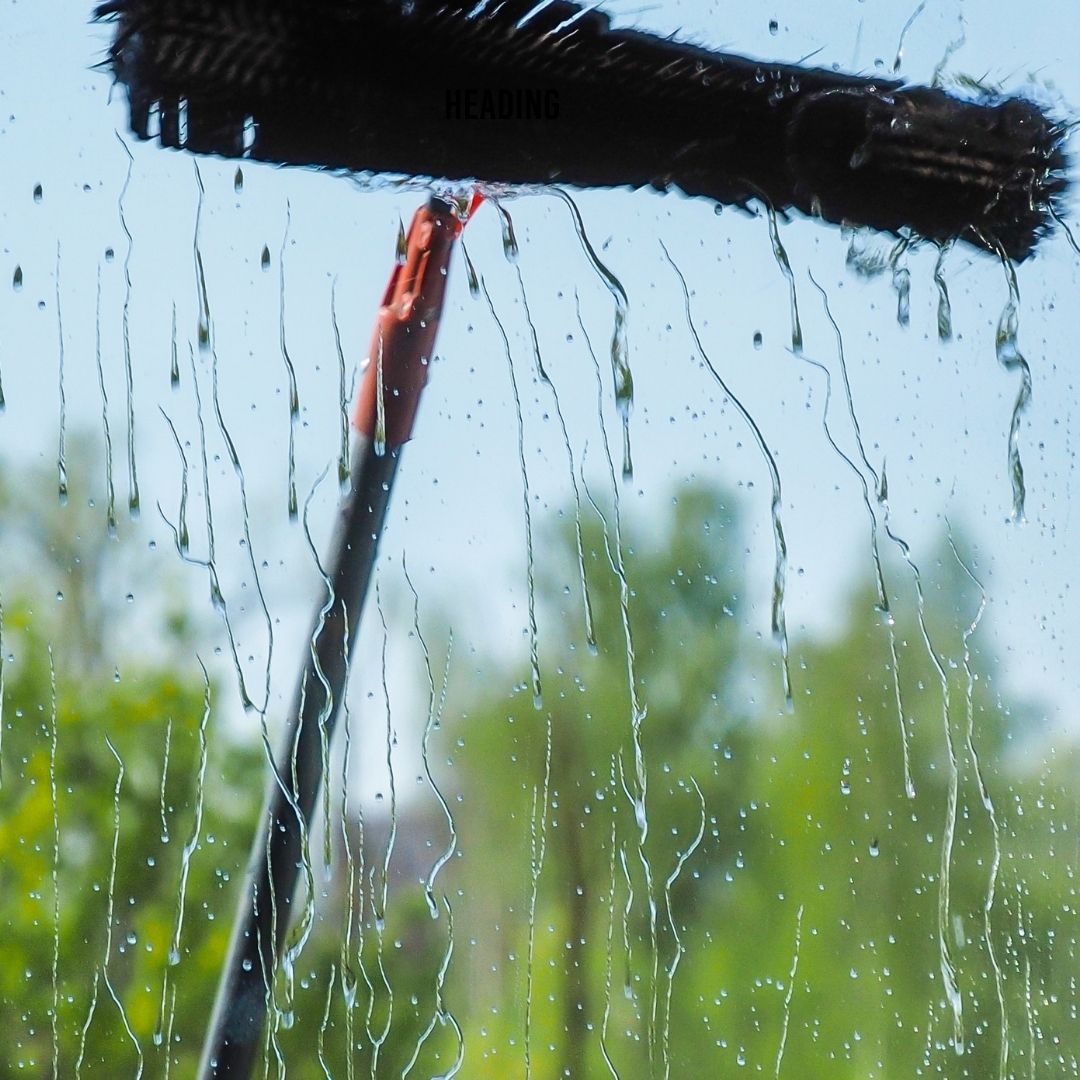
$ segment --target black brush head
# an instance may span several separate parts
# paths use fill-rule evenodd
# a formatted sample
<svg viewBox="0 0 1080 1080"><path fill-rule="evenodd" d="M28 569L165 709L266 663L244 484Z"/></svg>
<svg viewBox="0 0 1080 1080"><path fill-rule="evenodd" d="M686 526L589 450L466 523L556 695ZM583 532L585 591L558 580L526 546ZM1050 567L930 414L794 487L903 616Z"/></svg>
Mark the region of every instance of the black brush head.
<svg viewBox="0 0 1080 1080"><path fill-rule="evenodd" d="M959 239L1022 261L1049 228L1066 185L1065 128L1024 98L965 100L934 89L730 56L633 31L613 31L605 15L559 0L537 11L533 0L160 0L106 0L95 17L117 21L109 62L129 94L131 127L137 136L197 152L299 165L495 183L674 188L740 207L759 199L779 211L796 209L829 221L919 235L937 242Z"/></svg>

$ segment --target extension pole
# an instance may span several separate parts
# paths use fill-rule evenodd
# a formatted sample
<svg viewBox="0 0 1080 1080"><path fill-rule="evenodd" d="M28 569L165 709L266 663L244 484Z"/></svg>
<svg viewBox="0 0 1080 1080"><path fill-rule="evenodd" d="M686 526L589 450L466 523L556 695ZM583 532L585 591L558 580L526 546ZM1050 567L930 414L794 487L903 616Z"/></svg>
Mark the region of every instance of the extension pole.
<svg viewBox="0 0 1080 1080"><path fill-rule="evenodd" d="M354 421L356 429L349 489L343 498L326 568L333 589L330 605L318 604L295 697L257 827L251 857L204 1047L199 1077L247 1079L257 1056L279 956L292 917L299 869L309 857L305 841L313 828L313 811L326 764L324 757L346 689L350 655L359 633L360 616L372 574L402 445L409 437L426 377L445 292L447 268L461 223L450 205L434 196L412 219L404 261L395 266L379 313Z"/></svg>

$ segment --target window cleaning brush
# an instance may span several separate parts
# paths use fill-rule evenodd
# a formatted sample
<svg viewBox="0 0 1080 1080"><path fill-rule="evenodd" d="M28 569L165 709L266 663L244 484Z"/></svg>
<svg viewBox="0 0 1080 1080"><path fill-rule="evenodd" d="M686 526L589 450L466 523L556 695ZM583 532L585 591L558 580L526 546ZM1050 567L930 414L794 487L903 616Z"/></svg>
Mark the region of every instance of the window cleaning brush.
<svg viewBox="0 0 1080 1080"><path fill-rule="evenodd" d="M131 127L137 136L198 152L286 164L498 184L672 189L742 207L757 202L839 223L914 234L939 242L960 239L1019 261L1027 257L1050 226L1066 184L1063 144L1067 128L1028 99L987 94L971 99L901 82L728 55L638 31L613 29L606 14L562 0L105 0L96 15L118 23L107 63L129 92Z"/></svg>

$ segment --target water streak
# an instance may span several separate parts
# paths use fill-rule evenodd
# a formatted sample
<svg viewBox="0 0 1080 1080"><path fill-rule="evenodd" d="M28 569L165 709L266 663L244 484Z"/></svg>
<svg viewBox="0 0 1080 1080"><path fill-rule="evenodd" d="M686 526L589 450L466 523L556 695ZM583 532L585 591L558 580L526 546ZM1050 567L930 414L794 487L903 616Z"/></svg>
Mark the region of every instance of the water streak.
<svg viewBox="0 0 1080 1080"><path fill-rule="evenodd" d="M775 1067L775 1080L779 1080L781 1072L790 1022L791 1004L793 996L797 974L801 948L802 917L805 909L801 904L797 910L795 936L792 963L789 973L783 1006L783 1013L781 1031Z"/></svg>
<svg viewBox="0 0 1080 1080"><path fill-rule="evenodd" d="M177 324L176 305L174 300L172 307L171 348L170 379L170 387L174 390L178 387L180 378L178 353L177 334Z"/></svg>
<svg viewBox="0 0 1080 1080"><path fill-rule="evenodd" d="M333 1080L325 1055L325 1039L330 1020L330 1014L337 971L336 965L331 964L326 999L322 1021L318 1030L317 1043L317 1059L327 1080Z"/></svg>
<svg viewBox="0 0 1080 1080"><path fill-rule="evenodd" d="M987 605L987 595L983 585L959 553L949 525L947 537L950 548L963 572L979 591L979 603L975 616L962 633L963 653L963 668L965 675L965 744L969 759L972 763L981 801L991 826L993 845L993 852L983 905L984 938L994 978L1000 1023L999 1060L999 1080L1007 1080L1009 1049L1009 1016L1006 1002L1004 973L994 944L992 929L992 916L1002 855L1000 827L996 810L974 741L974 689L976 678L971 662L971 638L978 629Z"/></svg>
<svg viewBox="0 0 1080 1080"><path fill-rule="evenodd" d="M200 236L202 211L205 197L205 189L198 161L194 161L194 168L198 192L193 239L193 253L199 309L197 328L197 341L200 352L209 351L212 343L212 325L205 274L199 240Z"/></svg>
<svg viewBox="0 0 1080 1080"><path fill-rule="evenodd" d="M527 594L530 646L530 665L534 707L539 710L542 706L542 691L538 651L538 637L535 604L535 577L530 485L525 455L524 426L520 395L508 335L496 311L485 282L481 278L481 287L492 317L502 339L515 407L517 426L517 447L522 480L522 494L526 540L527 568Z"/></svg>
<svg viewBox="0 0 1080 1080"><path fill-rule="evenodd" d="M706 352L692 316L689 290L685 277L661 242L664 253L679 281L683 294L687 324L697 349L714 380L731 401L750 430L767 467L771 483L771 515L774 539L775 559L772 596L771 630L780 647L784 697L789 711L793 708L790 672L788 639L784 604L786 585L787 561L787 548L781 520L782 495L781 482L776 462L760 428L740 399L734 394Z"/></svg>
<svg viewBox="0 0 1080 1080"><path fill-rule="evenodd" d="M6 659L3 647L3 623L4 613L2 600L0 600L0 789L3 789L3 745L5 690Z"/></svg>
<svg viewBox="0 0 1080 1080"><path fill-rule="evenodd" d="M454 1014L446 1009L444 999L445 980L453 955L454 939L452 910L447 897L443 895L443 903L446 909L448 929L447 943L439 970L436 974L434 1008L429 1023L419 1037L412 1056L401 1073L402 1080L410 1073L415 1066L421 1051L434 1031L436 1024L451 1027L455 1034L457 1046L455 1059L446 1070L440 1073L432 1080L452 1080L460 1071L464 1061L464 1034Z"/></svg>
<svg viewBox="0 0 1080 1080"><path fill-rule="evenodd" d="M182 520L178 525L171 522L158 501L158 513L172 534L177 552L183 561L206 569L210 580L210 598L213 608L220 612L224 623L234 669L237 676L240 697L245 710L258 710L248 693L227 603L221 588L216 566L215 543L209 475L205 425L200 387L193 352L189 349L199 435L207 538L207 557L203 559L190 555L187 549L186 527L181 533ZM171 421L165 416L170 426L186 472L187 466L186 457ZM187 486L182 486L181 496L183 509ZM267 745L264 731L264 744Z"/></svg>
<svg viewBox="0 0 1080 1080"><path fill-rule="evenodd" d="M376 606L382 630L381 664L381 684L386 710L386 751L385 760L388 776L389 806L389 831L379 876L379 893L375 893L375 867L371 868L372 901L377 947L377 963L379 976L387 996L387 1003L385 1023L381 1032L373 1031L373 1014L376 996L371 985L366 1020L366 1031L372 1047L370 1080L376 1080L381 1051L391 1031L394 1005L393 992L384 962L384 941L390 864L395 848L398 823L397 810L396 782L392 758L393 746L397 743L392 721L391 700L387 673L388 629L381 597L380 583L376 579Z"/></svg>
<svg viewBox="0 0 1080 1080"><path fill-rule="evenodd" d="M131 178L134 160L124 139L117 132L117 137L128 158L128 168L118 199L118 210L119 220L127 241L127 246L123 266L125 289L122 317L122 336L125 373L127 430L128 494L129 516L138 518L140 511L140 499L136 465L135 444L135 419L133 373L130 339L129 317L132 292L132 281L130 268L133 251L133 238L125 217L124 202Z"/></svg>
<svg viewBox="0 0 1080 1080"><path fill-rule="evenodd" d="M524 1045L525 1074L527 1079L532 1076L532 1031L535 976L535 956L536 912L540 881L546 854L548 813L550 804L550 779L552 755L552 721L550 711L546 719L545 768L542 790L534 784L530 821L530 892L529 896Z"/></svg>
<svg viewBox="0 0 1080 1080"><path fill-rule="evenodd" d="M58 975L60 947L60 895L59 876L61 839L57 777L58 728L57 687L54 652L50 643L48 650L50 685L50 714L49 777L53 835L53 844L51 876L53 908L52 912L53 930L51 976L52 997L50 1014L52 1050L52 1077L59 1077L59 1006L60 1000Z"/></svg>
<svg viewBox="0 0 1080 1080"><path fill-rule="evenodd" d="M360 865L358 874L349 834L349 780L352 762L352 745L351 712L346 694L342 702L343 750L341 772L340 828L346 863L347 907L340 952L341 988L344 1005L345 1045L351 1049L346 1055L347 1080L354 1079L354 1056L351 1050L355 1045L354 1016L357 987L357 975L352 952L352 937L355 925L359 940L357 961L362 967L363 933L362 910L358 913L356 905L357 888L359 879L362 905L362 889L364 862L364 827L362 806L357 809L358 852ZM346 609L343 614L345 670L344 686L348 686L351 667L351 651L349 641L350 620Z"/></svg>
<svg viewBox="0 0 1080 1080"><path fill-rule="evenodd" d="M1011 415L1008 443L1008 463L1013 499L1011 519L1018 523L1024 523L1025 491L1024 474L1019 451L1019 433L1021 416L1029 404L1032 394L1032 379L1029 365L1017 346L1019 294L1015 268L1002 249L999 253L1005 273L1008 290L1008 299L999 320L995 338L997 361L1008 371L1020 371L1020 384Z"/></svg>
<svg viewBox="0 0 1080 1080"><path fill-rule="evenodd" d="M921 1L907 20L902 28L898 41L897 48L892 68L892 73L897 74L900 70L902 64L904 45L906 37L912 26L924 10L926 5L926 0Z"/></svg>
<svg viewBox="0 0 1080 1080"><path fill-rule="evenodd" d="M947 800L940 861L940 878L938 894L938 928L939 964L944 988L953 1016L953 1046L957 1055L962 1056L965 1051L962 999L949 940L949 918L952 851L956 827L959 775L952 730L949 682L943 662L931 641L925 615L925 599L920 570L912 558L909 545L893 531L891 526L886 471L882 468L879 501L883 509L886 533L898 548L912 573L917 603L917 618L923 644L938 677L942 698L942 722L948 762L947 779Z"/></svg>
<svg viewBox="0 0 1080 1080"><path fill-rule="evenodd" d="M589 650L594 653L597 649L591 601L587 580L581 518L581 501L573 453L566 423L558 393L555 386L543 364L536 327L529 306L521 270L518 266L517 274L525 317L530 332L534 361L539 378L549 388L562 434L569 467L569 473L573 489L575 508L575 535L579 574L584 609L586 640Z"/></svg>
<svg viewBox="0 0 1080 1080"><path fill-rule="evenodd" d="M316 677L322 688L324 704L317 718L317 723L320 739L321 776L329 777L330 752L328 723L334 708L334 695L332 686L322 667L318 647L327 619L335 604L336 596L333 581L323 565L312 535L309 522L310 506L327 472L325 467L317 477L304 502L302 521L304 536L311 556L324 587L326 594L307 645ZM330 783L321 783L324 824L324 846L323 854L324 868L328 876L332 860L331 801ZM305 875L312 886L307 892L304 920L314 916L314 878L309 864L309 853L305 844L303 851ZM293 754L294 785L297 781L295 753ZM312 909L309 913L308 904Z"/></svg>
<svg viewBox="0 0 1080 1080"><path fill-rule="evenodd" d="M666 970L667 988L662 1030L662 1057L665 1080L670 1077L671 1066L670 1045L670 1034L674 978L686 948L678 932L673 910L672 891L680 876L685 865L698 849L704 837L706 821L706 808L704 796L696 780L691 776L691 783L698 797L700 813L697 832L689 844L676 856L675 865L665 881L664 892L667 918L674 945L672 959Z"/></svg>
<svg viewBox="0 0 1080 1080"><path fill-rule="evenodd" d="M933 279L938 292L937 319L937 327L939 340L943 342L951 340L952 336L952 326L951 303L947 285L944 274L944 266L945 260L952 246L951 241L942 245L939 250L933 273Z"/></svg>
<svg viewBox="0 0 1080 1080"><path fill-rule="evenodd" d="M888 258L888 265L891 271L892 279L892 286L897 295L897 324L904 328L910 326L910 271L907 266L905 257L911 241L904 237L895 245Z"/></svg>
<svg viewBox="0 0 1080 1080"><path fill-rule="evenodd" d="M770 239L774 258L788 285L791 321L791 348L797 354L801 353L803 346L803 339L795 280L789 258L780 238L776 212L770 203L765 202ZM665 253L670 263L672 260L665 247Z"/></svg>
<svg viewBox="0 0 1080 1080"><path fill-rule="evenodd" d="M632 746L634 757L634 790L630 789L623 774L623 789L632 807L638 832L637 853L643 872L650 939L652 970L650 989L650 1017L648 1045L650 1064L654 1061L656 1042L655 1020L658 1002L659 951L657 945L657 912L653 870L645 848L649 829L647 806L647 777L642 730L648 711L639 699L635 652L629 607L631 592L625 566L618 487L610 447L602 418L603 392L599 362L577 307L578 322L594 369L601 437L612 492L614 544L610 543L608 521L593 497L582 475L582 482L589 502L602 524L605 549L609 565L618 582L621 625L624 639ZM624 915L624 937L627 949L627 965L630 963L629 938L629 907L633 899L633 889L628 875L628 907ZM623 871L630 874L624 858Z"/></svg>
<svg viewBox="0 0 1080 1080"><path fill-rule="evenodd" d="M187 523L187 504L189 491L188 480L188 463L186 454L171 417L159 405L159 410L169 428L181 460L182 468L180 501L178 511L178 516L175 532L176 545L181 556L185 556L189 552L190 542L190 536Z"/></svg>
<svg viewBox="0 0 1080 1080"><path fill-rule="evenodd" d="M470 294L474 299L478 297L480 293L479 281L476 270L464 241L460 241L460 245L465 263L468 286Z"/></svg>
<svg viewBox="0 0 1080 1080"><path fill-rule="evenodd" d="M107 973L112 951L112 933L114 921L115 887L121 822L120 799L125 770L124 764L109 737L105 734L105 742L116 762L118 770L113 793L113 834L106 900L105 940L101 965L95 968L90 1001L86 1018L81 1029L79 1051L75 1063L74 1074L77 1080L81 1075L82 1064L85 1059L87 1036L95 1015L98 998L99 984L103 979L107 980Z"/></svg>
<svg viewBox="0 0 1080 1080"><path fill-rule="evenodd" d="M350 482L349 419L350 394L346 383L346 363L336 311L337 276L332 281L331 296L331 322L338 361L339 387L339 409L340 423L337 471L339 487L343 493L349 490Z"/></svg>
<svg viewBox="0 0 1080 1080"><path fill-rule="evenodd" d="M108 399L103 368L101 338L101 270L99 265L97 273L95 338L95 359L102 405L102 419L105 446L106 488L106 517L109 536L115 538L117 534L117 522L115 510L115 491L113 475L113 454L108 412Z"/></svg>
<svg viewBox="0 0 1080 1080"><path fill-rule="evenodd" d="M208 757L208 747L206 734L211 712L210 682L207 670L201 659L198 659L204 682L203 711L198 730L198 763L196 771L194 799L194 812L191 831L182 851L177 899L174 920L174 927L168 957L168 966L173 967L180 963L181 955L180 948L186 901L186 892L192 858L200 843L204 805L205 780Z"/></svg>
<svg viewBox="0 0 1080 1080"><path fill-rule="evenodd" d="M824 311L836 337L837 355L843 382L848 413L859 454L865 470L859 468L834 440L828 424L828 413L831 400L831 372L816 361L806 358L808 362L824 371L826 378L826 394L822 424L827 438L835 451L848 466L860 482L864 506L870 525L871 550L874 569L878 608L886 628L890 653L893 689L900 729L902 751L904 788L909 799L916 797L910 755L910 735L904 709L901 687L895 624L891 609L880 553L877 516L872 505L866 473L870 475L876 489L879 477L869 462L854 407L841 330L831 310L827 294L810 272L809 279L821 296Z"/></svg>
<svg viewBox="0 0 1080 1080"><path fill-rule="evenodd" d="M511 215L498 200L492 200L500 216L501 223L503 252L508 263L516 264L519 256L519 248Z"/></svg>
<svg viewBox="0 0 1080 1080"><path fill-rule="evenodd" d="M243 545L247 555L248 563L266 630L267 644L263 701L261 706L254 707L263 716L270 703L271 668L274 645L273 623L260 576L250 525L251 518L249 508L245 476L236 446L225 423L219 396L218 363L217 352L215 348L211 351L212 403L219 432L226 447L230 462L238 482L244 539Z"/></svg>
<svg viewBox="0 0 1080 1080"><path fill-rule="evenodd" d="M617 804L615 799L611 798L610 860L609 871L608 919L605 960L604 1003L600 1033L600 1050L612 1080L620 1080L618 1072L611 1057L607 1042L612 1000L612 981L614 957L614 930L616 918L616 858L618 850L616 824L617 826ZM616 768L616 758L614 753L611 758L611 769L609 783L609 792L614 795L616 788L615 772Z"/></svg>
<svg viewBox="0 0 1080 1080"><path fill-rule="evenodd" d="M286 208L286 224L282 239L279 258L279 341L281 354L288 378L289 408L288 483L288 513L290 521L296 521L298 514L298 504L295 477L295 430L299 415L299 405L297 381L294 365L287 348L286 325L285 256L291 223L291 206L287 201Z"/></svg>
<svg viewBox="0 0 1080 1080"><path fill-rule="evenodd" d="M66 401L65 378L65 350L61 301L61 250L59 240L57 246L55 280L55 289L58 341L58 382L59 404L59 427L57 461L58 483L58 497L61 505L66 504L68 497L68 478L66 462Z"/></svg>
<svg viewBox="0 0 1080 1080"><path fill-rule="evenodd" d="M453 645L453 631L450 631L441 689L437 697L429 649L420 626L419 597L408 571L403 553L402 568L404 577L413 599L414 631L421 646L428 685L428 701L427 718L421 745L423 769L428 786L435 797L445 818L448 831L447 846L434 862L424 883L425 895L432 919L438 918L438 908L435 898L434 889L437 876L453 857L457 848L457 836L455 824L448 802L433 776L430 765L430 743L432 732L440 728L442 712L445 703Z"/></svg>
<svg viewBox="0 0 1080 1080"><path fill-rule="evenodd" d="M567 206L571 214L576 234L585 256L613 298L615 309L610 351L615 402L622 426L623 445L622 475L624 480L631 480L633 473L629 428L629 420L634 398L634 385L629 359L627 328L629 309L627 294L621 282L601 260L589 239L578 207L568 193L557 187L551 189Z"/></svg>

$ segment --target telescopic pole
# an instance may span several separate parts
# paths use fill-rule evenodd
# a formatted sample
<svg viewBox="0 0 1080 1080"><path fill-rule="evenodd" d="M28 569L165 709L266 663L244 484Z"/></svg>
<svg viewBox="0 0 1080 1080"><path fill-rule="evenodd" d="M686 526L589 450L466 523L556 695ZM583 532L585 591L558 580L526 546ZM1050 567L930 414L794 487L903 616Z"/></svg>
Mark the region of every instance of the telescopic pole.
<svg viewBox="0 0 1080 1080"><path fill-rule="evenodd" d="M199 1075L204 1079L249 1077L258 1052L278 959L293 913L297 879L308 854L304 849L313 825L313 811L326 764L324 759L346 689L350 658L372 574L402 445L410 435L427 372L444 297L450 255L463 224L449 204L434 196L416 213L409 231L404 261L395 265L378 316L354 421L356 429L349 488L342 500L326 569L333 589L329 608L321 602L316 612L292 708L270 778L207 1035Z"/></svg>

